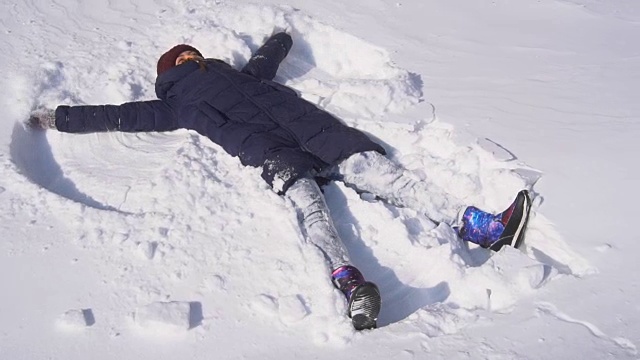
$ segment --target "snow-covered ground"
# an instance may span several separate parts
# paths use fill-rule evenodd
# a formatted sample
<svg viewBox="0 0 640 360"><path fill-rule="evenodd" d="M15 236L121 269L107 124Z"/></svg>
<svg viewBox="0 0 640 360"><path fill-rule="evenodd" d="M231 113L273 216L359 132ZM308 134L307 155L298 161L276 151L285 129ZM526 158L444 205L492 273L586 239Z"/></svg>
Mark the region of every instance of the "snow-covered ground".
<svg viewBox="0 0 640 360"><path fill-rule="evenodd" d="M463 359L640 358L640 282L634 271L640 240L634 232L638 145L634 141L640 134L640 3L632 0L448 1L291 1L287 3L189 0L42 1L2 2L0 64L2 70L0 141L0 359L227 359L457 358ZM529 188L536 199L524 249L493 253L459 242L448 225L435 226L414 210L393 208L336 183L325 190L337 226L356 264L382 290L383 306L377 331L354 332L346 316L344 298L330 285L327 266L314 248L305 244L290 203L262 183L258 169L246 168L207 139L185 130L160 134L91 134L33 133L21 124L33 107L63 104L112 104L154 98L155 63L160 54L177 43L191 43L207 55L240 67L274 28L288 29L294 37L294 48L279 70L277 80L298 89L303 96L381 141L394 159L468 202L496 212L505 207L519 188Z"/></svg>

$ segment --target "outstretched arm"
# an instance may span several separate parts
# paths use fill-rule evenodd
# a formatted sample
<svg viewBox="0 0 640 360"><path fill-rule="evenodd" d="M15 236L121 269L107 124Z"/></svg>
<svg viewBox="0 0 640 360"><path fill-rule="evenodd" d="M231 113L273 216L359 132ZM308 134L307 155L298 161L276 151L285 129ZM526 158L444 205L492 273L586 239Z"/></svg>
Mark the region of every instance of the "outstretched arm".
<svg viewBox="0 0 640 360"><path fill-rule="evenodd" d="M131 132L171 131L178 128L177 118L170 107L164 102L160 100L150 100L152 101L131 102L118 105L76 106L58 106L55 112L55 126L59 131L73 133L84 133L114 131Z"/></svg>
<svg viewBox="0 0 640 360"><path fill-rule="evenodd" d="M287 55L292 46L293 42L291 36L286 33L282 32L272 36L258 49L241 71L261 79L272 80L275 76L280 63Z"/></svg>

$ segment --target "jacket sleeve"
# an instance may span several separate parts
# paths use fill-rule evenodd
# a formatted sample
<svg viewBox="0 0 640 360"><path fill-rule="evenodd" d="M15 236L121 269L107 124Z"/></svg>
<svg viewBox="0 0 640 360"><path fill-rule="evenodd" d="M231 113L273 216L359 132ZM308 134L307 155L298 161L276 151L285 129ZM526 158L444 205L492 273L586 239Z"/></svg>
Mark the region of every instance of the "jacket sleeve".
<svg viewBox="0 0 640 360"><path fill-rule="evenodd" d="M287 55L292 47L293 41L289 34L282 32L272 36L256 51L241 71L261 79L272 80L275 76L280 63Z"/></svg>
<svg viewBox="0 0 640 360"><path fill-rule="evenodd" d="M84 133L114 131L131 132L171 131L179 128L176 116L170 107L164 102L160 100L152 100L153 101L130 102L119 105L73 106L58 106L55 112L56 121L56 127L59 131L73 133Z"/></svg>

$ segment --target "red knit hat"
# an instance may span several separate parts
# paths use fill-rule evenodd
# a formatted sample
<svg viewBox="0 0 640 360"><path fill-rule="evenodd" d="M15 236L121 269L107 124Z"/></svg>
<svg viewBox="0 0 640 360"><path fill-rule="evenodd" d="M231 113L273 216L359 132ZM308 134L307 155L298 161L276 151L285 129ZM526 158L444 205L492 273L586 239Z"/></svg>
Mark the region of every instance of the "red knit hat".
<svg viewBox="0 0 640 360"><path fill-rule="evenodd" d="M175 46L162 55L158 61L157 66L157 74L158 76L168 70L175 66L175 62L178 57L182 52L187 51L193 51L202 57L202 54L195 48L189 45L184 44L180 44Z"/></svg>

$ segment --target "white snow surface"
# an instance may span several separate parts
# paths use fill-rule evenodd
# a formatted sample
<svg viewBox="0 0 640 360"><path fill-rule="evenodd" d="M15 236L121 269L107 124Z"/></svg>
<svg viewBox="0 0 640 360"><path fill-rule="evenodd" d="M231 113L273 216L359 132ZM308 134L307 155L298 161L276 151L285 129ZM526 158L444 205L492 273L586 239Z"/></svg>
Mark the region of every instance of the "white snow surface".
<svg viewBox="0 0 640 360"><path fill-rule="evenodd" d="M294 0L284 4L273 1L131 0L30 0L19 2L3 1L0 16L2 76L0 138L0 359L396 359L575 359L640 359L640 284L635 265L640 244L634 224L640 127L640 3L632 0L448 1L324 1ZM239 68L274 29L288 29L295 44L275 79L299 90L302 96L382 142L392 158L467 202L491 211L502 211L520 188L531 189L534 205L524 248L493 253L461 242L448 225L437 226L417 212L393 207L334 182L325 189L327 201L355 265L382 289L383 305L377 330L355 332L345 314L346 302L329 281L329 268L317 250L304 242L292 204L267 187L256 168L246 168L207 139L192 132L72 134L26 131L22 123L35 106L98 104L154 99L155 64L160 54L177 43L191 43L208 57L217 57Z"/></svg>

